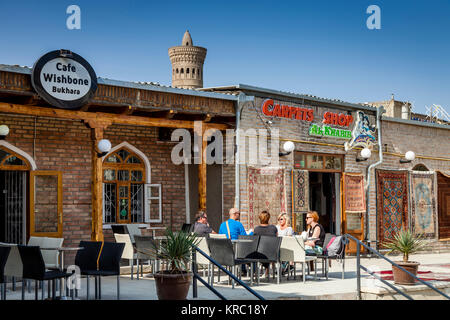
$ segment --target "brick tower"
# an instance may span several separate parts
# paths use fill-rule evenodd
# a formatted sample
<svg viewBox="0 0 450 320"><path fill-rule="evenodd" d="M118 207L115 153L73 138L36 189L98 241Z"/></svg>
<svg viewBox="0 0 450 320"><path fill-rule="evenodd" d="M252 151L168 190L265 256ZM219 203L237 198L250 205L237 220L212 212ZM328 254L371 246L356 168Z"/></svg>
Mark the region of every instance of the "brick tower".
<svg viewBox="0 0 450 320"><path fill-rule="evenodd" d="M172 66L172 86L186 89L199 88L203 88L203 66L207 51L206 48L194 46L189 31L186 31L183 37L181 46L170 47L168 51Z"/></svg>

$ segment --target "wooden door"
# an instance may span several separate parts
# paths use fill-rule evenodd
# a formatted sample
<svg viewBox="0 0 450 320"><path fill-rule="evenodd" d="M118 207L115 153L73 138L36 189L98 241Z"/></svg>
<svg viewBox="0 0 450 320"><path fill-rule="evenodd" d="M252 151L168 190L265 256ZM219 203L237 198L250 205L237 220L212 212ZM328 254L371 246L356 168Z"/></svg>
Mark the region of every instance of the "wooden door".
<svg viewBox="0 0 450 320"><path fill-rule="evenodd" d="M445 239L450 240L450 176L447 176L437 171L438 193L438 213L439 235L439 239Z"/></svg>
<svg viewBox="0 0 450 320"><path fill-rule="evenodd" d="M348 173L343 173L341 180L341 185L342 205L341 223L343 234L347 233L359 240L364 240L364 219L366 207L365 200L364 179L362 174ZM357 248L355 241L350 240L346 250L347 253L356 254ZM363 247L361 246L360 249L362 253Z"/></svg>
<svg viewBox="0 0 450 320"><path fill-rule="evenodd" d="M63 226L62 193L62 172L58 171L30 171L30 236L62 237Z"/></svg>

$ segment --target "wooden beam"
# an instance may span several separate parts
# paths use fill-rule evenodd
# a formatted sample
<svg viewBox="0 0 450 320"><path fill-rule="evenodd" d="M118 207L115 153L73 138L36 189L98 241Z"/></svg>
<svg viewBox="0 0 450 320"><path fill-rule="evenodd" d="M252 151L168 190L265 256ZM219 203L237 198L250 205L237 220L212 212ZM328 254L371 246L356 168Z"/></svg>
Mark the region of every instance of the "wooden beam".
<svg viewBox="0 0 450 320"><path fill-rule="evenodd" d="M102 157L99 157L97 153L97 145L100 140L103 139L103 134L106 123L91 121L90 120L89 125L91 127L92 145L92 226L91 241L104 241L103 228L103 219L102 208L103 194L102 181L103 176L102 169Z"/></svg>
<svg viewBox="0 0 450 320"><path fill-rule="evenodd" d="M206 210L207 182L207 175L206 156L207 140L205 136L205 131L207 130L207 126L203 123L196 122L194 127L194 131L201 139L201 147L200 151L201 155L201 162L198 168L198 190L199 206L199 210Z"/></svg>
<svg viewBox="0 0 450 320"><path fill-rule="evenodd" d="M89 121L89 120L106 121L115 124L131 125L157 127L184 128L194 128L194 122L192 121L179 120L156 118L151 118L117 114L113 114L97 112L96 113L73 110L39 107L34 107L16 104L4 103L0 102L0 112L37 116L58 118L65 119ZM208 124L208 128L215 128L219 130L225 130L230 126L223 124Z"/></svg>

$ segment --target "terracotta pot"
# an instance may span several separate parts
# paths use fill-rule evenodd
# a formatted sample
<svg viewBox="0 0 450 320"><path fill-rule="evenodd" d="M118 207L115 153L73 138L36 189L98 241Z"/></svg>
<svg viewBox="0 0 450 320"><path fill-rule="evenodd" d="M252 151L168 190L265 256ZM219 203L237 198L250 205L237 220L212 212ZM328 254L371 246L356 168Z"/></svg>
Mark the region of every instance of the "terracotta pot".
<svg viewBox="0 0 450 320"><path fill-rule="evenodd" d="M401 270L393 265L392 268L394 280L395 284L408 285L414 285L417 280L402 270ZM420 263L411 261L405 262L401 261L403 262L396 262L396 265L397 264L403 268L416 276L417 275L418 267Z"/></svg>
<svg viewBox="0 0 450 320"><path fill-rule="evenodd" d="M175 273L169 273L165 271L154 273L154 279L155 279L157 295L159 300L186 300L187 295L189 290L192 279L192 273L185 272L177 274Z"/></svg>

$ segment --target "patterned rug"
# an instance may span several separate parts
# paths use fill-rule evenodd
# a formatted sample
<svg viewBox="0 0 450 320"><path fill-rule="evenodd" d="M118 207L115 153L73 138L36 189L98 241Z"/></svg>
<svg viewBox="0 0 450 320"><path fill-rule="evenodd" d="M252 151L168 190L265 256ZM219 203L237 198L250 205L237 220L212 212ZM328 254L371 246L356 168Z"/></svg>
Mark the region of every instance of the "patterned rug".
<svg viewBox="0 0 450 320"><path fill-rule="evenodd" d="M294 169L292 173L292 207L294 219L293 223L295 223L295 231L303 231L303 213L308 212L310 207L309 202L309 174L307 170L302 170Z"/></svg>
<svg viewBox="0 0 450 320"><path fill-rule="evenodd" d="M345 212L356 212L358 213L366 211L365 197L364 184L364 177L361 175L355 175L345 174L344 177L345 202Z"/></svg>
<svg viewBox="0 0 450 320"><path fill-rule="evenodd" d="M448 273L435 273L431 271L418 271L417 274L418 278L419 278L424 281L450 281L450 274ZM387 271L376 272L374 273L379 276L381 275L382 280L393 280L393 275L392 270L385 270Z"/></svg>
<svg viewBox="0 0 450 320"><path fill-rule="evenodd" d="M398 171L376 170L377 186L377 206L379 223L378 228L379 236L379 240L381 244L387 240L392 239L394 235L400 231L403 227L408 228L408 194L407 171Z"/></svg>
<svg viewBox="0 0 450 320"><path fill-rule="evenodd" d="M412 232L417 235L422 234L428 238L437 238L437 224L436 185L435 187L436 178L434 173L414 171L410 173L410 185L411 203L410 201L411 208L410 212L411 214L410 219Z"/></svg>
<svg viewBox="0 0 450 320"><path fill-rule="evenodd" d="M286 212L286 195L284 171L283 169L259 169L248 167L247 170L248 181L247 179L249 210L249 229L254 229L255 226L259 225L259 220L258 216L262 210L267 210L271 216L269 224L277 224L277 216L282 212Z"/></svg>

